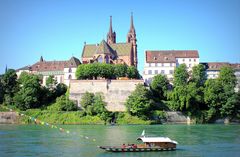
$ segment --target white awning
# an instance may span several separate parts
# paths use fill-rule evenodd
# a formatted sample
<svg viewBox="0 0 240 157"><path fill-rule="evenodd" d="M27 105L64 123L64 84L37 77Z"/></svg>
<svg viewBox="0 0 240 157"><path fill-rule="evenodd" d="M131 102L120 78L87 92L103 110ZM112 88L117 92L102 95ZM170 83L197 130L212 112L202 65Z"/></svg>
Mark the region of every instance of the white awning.
<svg viewBox="0 0 240 157"><path fill-rule="evenodd" d="M138 139L142 140L144 143L149 142L171 142L177 144L179 144L175 141L174 141L167 137L139 137Z"/></svg>

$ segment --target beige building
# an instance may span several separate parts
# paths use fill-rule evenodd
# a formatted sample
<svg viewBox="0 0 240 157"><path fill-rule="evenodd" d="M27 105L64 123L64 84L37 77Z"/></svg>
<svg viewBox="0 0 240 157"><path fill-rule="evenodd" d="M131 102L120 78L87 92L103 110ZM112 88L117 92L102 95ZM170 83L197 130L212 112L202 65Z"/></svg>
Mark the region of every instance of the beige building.
<svg viewBox="0 0 240 157"><path fill-rule="evenodd" d="M69 86L70 80L72 80L76 79L75 73L77 68L81 63L78 58L73 57L68 60L64 61L46 61L41 57L39 61L34 64L30 66L26 66L22 68L16 70L18 77L20 76L20 75L23 71L34 74L43 76L42 77L42 85L46 85L46 81L48 77L52 75L58 83L63 83Z"/></svg>
<svg viewBox="0 0 240 157"><path fill-rule="evenodd" d="M151 83L152 79L155 75L160 74L166 75L169 80L172 81L175 68L179 66L181 64L186 64L186 67L187 65L189 72L192 68L192 67L199 64L199 55L197 50L162 50L158 51L146 51L145 54L145 61L143 75L144 82L149 85Z"/></svg>
<svg viewBox="0 0 240 157"><path fill-rule="evenodd" d="M237 84L235 88L235 91L239 91L240 89L240 64L234 63L236 64L232 64L227 62L208 62L206 63L200 63L203 64L205 66L206 70L207 78L210 79L214 79L218 78L221 67L225 66L229 66L233 68L235 72L236 73L234 73L237 79Z"/></svg>

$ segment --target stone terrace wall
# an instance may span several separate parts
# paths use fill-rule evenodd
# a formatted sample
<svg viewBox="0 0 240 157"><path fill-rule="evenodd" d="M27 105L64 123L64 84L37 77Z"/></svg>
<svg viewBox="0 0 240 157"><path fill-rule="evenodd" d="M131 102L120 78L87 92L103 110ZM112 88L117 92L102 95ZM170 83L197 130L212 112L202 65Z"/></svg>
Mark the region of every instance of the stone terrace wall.
<svg viewBox="0 0 240 157"><path fill-rule="evenodd" d="M71 80L70 85L70 99L73 100L77 101L79 107L80 105L81 107L80 101L82 96L85 92L98 93L103 93L104 97L104 100L107 104L106 108L110 111L125 111L126 109L124 104L126 100L131 93L131 92L135 90L135 86L138 84L143 84L143 80Z"/></svg>

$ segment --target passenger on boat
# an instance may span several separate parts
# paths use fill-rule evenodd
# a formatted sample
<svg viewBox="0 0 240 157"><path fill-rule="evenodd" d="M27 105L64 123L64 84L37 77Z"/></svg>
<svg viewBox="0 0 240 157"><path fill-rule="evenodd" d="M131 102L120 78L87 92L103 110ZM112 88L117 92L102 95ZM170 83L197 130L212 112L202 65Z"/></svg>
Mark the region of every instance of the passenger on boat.
<svg viewBox="0 0 240 157"><path fill-rule="evenodd" d="M123 143L122 148L126 148L126 145L124 144Z"/></svg>

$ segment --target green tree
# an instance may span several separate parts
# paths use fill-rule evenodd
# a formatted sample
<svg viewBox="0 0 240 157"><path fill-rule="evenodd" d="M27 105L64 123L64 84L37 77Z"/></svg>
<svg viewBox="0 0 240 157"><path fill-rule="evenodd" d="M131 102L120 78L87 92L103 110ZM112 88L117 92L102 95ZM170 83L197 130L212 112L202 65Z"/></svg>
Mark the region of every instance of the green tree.
<svg viewBox="0 0 240 157"><path fill-rule="evenodd" d="M86 110L87 108L87 106L91 106L93 104L94 100L94 94L92 93L87 92L85 93L84 93L81 99L80 103L82 108Z"/></svg>
<svg viewBox="0 0 240 157"><path fill-rule="evenodd" d="M204 86L204 84L207 79L206 73L205 70L204 65L200 64L197 65L192 68L192 73L190 81L193 82L195 82L196 83L198 87Z"/></svg>
<svg viewBox="0 0 240 157"><path fill-rule="evenodd" d="M4 90L4 102L7 104L12 104L13 100L14 93L18 91L17 75L16 74L15 70L11 69L8 69L6 73L4 75L2 79L2 83Z"/></svg>
<svg viewBox="0 0 240 157"><path fill-rule="evenodd" d="M232 68L229 66L225 66L220 69L219 78L218 78L220 82L223 86L231 86L229 87L234 88L236 86L237 80L235 75L234 72L233 68Z"/></svg>
<svg viewBox="0 0 240 157"><path fill-rule="evenodd" d="M167 93L169 86L170 85L168 80L166 76L164 75L159 74L153 77L153 81L151 82L150 87L153 92L155 96L159 97L162 101L163 98L165 100L167 96Z"/></svg>
<svg viewBox="0 0 240 157"><path fill-rule="evenodd" d="M187 85L189 76L186 65L185 64L181 64L175 69L174 74L174 78L173 83L175 87L178 86L182 86Z"/></svg>
<svg viewBox="0 0 240 157"><path fill-rule="evenodd" d="M62 111L77 111L78 109L77 105L72 101L64 95L61 96L56 99L56 103L58 107L59 105L59 109Z"/></svg>
<svg viewBox="0 0 240 157"><path fill-rule="evenodd" d="M116 64L114 67L114 73L116 77L125 77L127 72L127 65L123 64Z"/></svg>
<svg viewBox="0 0 240 157"><path fill-rule="evenodd" d="M57 84L57 80L53 77L55 76L51 75L47 78L46 83L46 85L48 88L53 90L56 86Z"/></svg>
<svg viewBox="0 0 240 157"><path fill-rule="evenodd" d="M151 111L151 109L154 104L153 100L152 99L152 95L150 91L145 87L142 85L138 84L135 89L128 98L125 104L127 108L127 110L131 115L136 116L137 116L143 119L147 119L148 118Z"/></svg>
<svg viewBox="0 0 240 157"><path fill-rule="evenodd" d="M222 107L222 103L224 103L224 90L222 86L217 79L210 79L205 82L204 97L205 102L208 106L209 107L208 114L208 118L206 119L211 120L217 118L215 117L220 117L220 108Z"/></svg>
<svg viewBox="0 0 240 157"><path fill-rule="evenodd" d="M14 102L17 107L22 110L25 110L31 108L35 108L40 106L39 100L41 91L41 86L39 82L40 82L38 76L31 74L23 73L20 75L19 82L21 87L19 91L15 94L14 98Z"/></svg>
<svg viewBox="0 0 240 157"><path fill-rule="evenodd" d="M4 88L2 82L2 76L0 76L0 105L3 101L4 97Z"/></svg>
<svg viewBox="0 0 240 157"><path fill-rule="evenodd" d="M136 67L132 66L129 66L127 69L127 77L129 78L136 79L140 78L140 75Z"/></svg>

